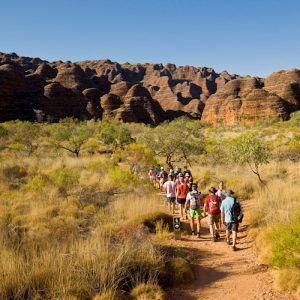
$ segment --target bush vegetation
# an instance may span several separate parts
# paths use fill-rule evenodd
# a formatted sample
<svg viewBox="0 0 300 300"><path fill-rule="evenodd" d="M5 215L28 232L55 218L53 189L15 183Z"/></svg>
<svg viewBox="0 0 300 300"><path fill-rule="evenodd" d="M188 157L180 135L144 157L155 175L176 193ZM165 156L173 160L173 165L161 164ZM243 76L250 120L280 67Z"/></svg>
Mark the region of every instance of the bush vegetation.
<svg viewBox="0 0 300 300"><path fill-rule="evenodd" d="M209 187L224 179L227 187L235 190L238 197L254 203L249 219L260 255L277 273L277 283L280 288L297 290L299 285L300 227L299 203L300 195L299 166L300 162L299 113L294 113L289 121L232 128L220 127L211 127L198 121L181 118L154 128L143 125L98 121L79 122L69 118L56 124L35 124L17 121L0 124L0 299L150 299L165 299L165 294L157 284L172 285L185 281L189 284L194 278L189 262L179 257L169 257L159 245L169 236L172 228L172 217L165 212L152 185L146 180L148 168L159 163L171 167L185 163L190 164L201 191L205 196ZM138 164L137 172L132 172L133 164ZM262 173L263 186L257 178Z"/></svg>

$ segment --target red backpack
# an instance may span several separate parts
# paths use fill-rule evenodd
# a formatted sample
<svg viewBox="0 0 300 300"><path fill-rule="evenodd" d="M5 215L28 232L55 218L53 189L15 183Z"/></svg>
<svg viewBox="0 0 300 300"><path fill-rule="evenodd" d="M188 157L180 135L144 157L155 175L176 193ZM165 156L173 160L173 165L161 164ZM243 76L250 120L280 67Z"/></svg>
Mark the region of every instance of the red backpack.
<svg viewBox="0 0 300 300"><path fill-rule="evenodd" d="M210 197L209 206L209 210L211 214L214 214L222 212L220 210L221 202L219 197L215 195L211 195Z"/></svg>

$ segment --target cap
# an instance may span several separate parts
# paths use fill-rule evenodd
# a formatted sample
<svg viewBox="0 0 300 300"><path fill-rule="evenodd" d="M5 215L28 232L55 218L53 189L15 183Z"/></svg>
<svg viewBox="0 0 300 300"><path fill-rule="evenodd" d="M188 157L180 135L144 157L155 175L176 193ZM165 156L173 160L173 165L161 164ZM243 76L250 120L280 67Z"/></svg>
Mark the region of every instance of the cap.
<svg viewBox="0 0 300 300"><path fill-rule="evenodd" d="M218 190L214 187L211 187L209 190L209 192L215 194L217 191Z"/></svg>

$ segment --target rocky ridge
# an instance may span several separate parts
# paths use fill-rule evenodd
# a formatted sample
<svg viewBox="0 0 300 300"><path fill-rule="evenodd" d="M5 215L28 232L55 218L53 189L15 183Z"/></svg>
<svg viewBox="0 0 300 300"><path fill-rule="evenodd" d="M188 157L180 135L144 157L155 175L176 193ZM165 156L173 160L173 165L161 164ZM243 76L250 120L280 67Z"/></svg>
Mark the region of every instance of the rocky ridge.
<svg viewBox="0 0 300 300"><path fill-rule="evenodd" d="M126 122L140 122L152 125L156 125L164 121L185 115L191 118L200 119L215 124L221 123L232 125L242 122L249 123L259 119L272 118L288 119L290 113L300 109L300 70L295 69L275 72L265 79L247 76L232 75L226 72L216 73L212 68L187 66L177 66L173 64L121 64L107 60L83 61L74 63L69 61L65 62L60 61L48 62L38 58L22 57L14 53L8 54L0 53L0 122L17 119L23 120L55 122L62 118L73 117L83 120L94 118L111 118Z"/></svg>

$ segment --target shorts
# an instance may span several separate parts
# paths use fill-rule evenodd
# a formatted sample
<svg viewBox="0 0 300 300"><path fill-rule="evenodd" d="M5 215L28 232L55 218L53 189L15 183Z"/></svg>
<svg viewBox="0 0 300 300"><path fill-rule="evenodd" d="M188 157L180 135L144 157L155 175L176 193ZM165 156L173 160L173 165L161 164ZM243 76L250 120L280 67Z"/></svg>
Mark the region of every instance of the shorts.
<svg viewBox="0 0 300 300"><path fill-rule="evenodd" d="M150 181L156 181L156 177L154 176L150 176Z"/></svg>
<svg viewBox="0 0 300 300"><path fill-rule="evenodd" d="M189 215L191 218L196 217L196 218L201 217L201 212L202 211L198 210L189 209Z"/></svg>
<svg viewBox="0 0 300 300"><path fill-rule="evenodd" d="M175 201L176 197L167 197L167 202L170 203L175 203Z"/></svg>
<svg viewBox="0 0 300 300"><path fill-rule="evenodd" d="M218 213L216 214L208 214L208 220L207 218L208 225L213 225L213 223L219 223L220 221L220 214Z"/></svg>
<svg viewBox="0 0 300 300"><path fill-rule="evenodd" d="M230 231L234 231L236 232L238 231L238 227L239 223L235 222L231 222L233 223L225 223L226 229L226 230Z"/></svg>
<svg viewBox="0 0 300 300"><path fill-rule="evenodd" d="M186 200L186 198L178 198L177 200L178 204L185 204Z"/></svg>

